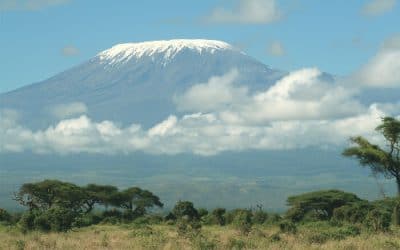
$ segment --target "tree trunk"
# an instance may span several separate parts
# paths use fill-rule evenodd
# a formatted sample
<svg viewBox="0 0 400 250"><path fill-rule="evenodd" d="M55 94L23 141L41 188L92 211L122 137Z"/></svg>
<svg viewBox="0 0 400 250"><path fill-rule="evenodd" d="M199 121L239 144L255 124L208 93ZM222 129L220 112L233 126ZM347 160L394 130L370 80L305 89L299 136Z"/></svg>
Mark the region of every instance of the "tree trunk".
<svg viewBox="0 0 400 250"><path fill-rule="evenodd" d="M397 197L400 198L400 177L396 177L397 191Z"/></svg>

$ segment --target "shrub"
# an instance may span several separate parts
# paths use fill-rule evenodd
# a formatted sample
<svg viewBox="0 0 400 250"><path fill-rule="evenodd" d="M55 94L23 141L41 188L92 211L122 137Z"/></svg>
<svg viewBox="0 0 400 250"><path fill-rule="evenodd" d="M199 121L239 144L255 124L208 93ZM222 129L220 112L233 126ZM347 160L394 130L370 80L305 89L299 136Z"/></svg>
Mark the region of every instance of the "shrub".
<svg viewBox="0 0 400 250"><path fill-rule="evenodd" d="M376 208L372 210L367 214L367 215L365 223L368 228L373 231L386 231L390 228L391 215L389 212Z"/></svg>
<svg viewBox="0 0 400 250"><path fill-rule="evenodd" d="M86 214L75 219L72 226L75 227L84 227L97 224L101 222L102 221L102 217L99 215L91 213L87 214Z"/></svg>
<svg viewBox="0 0 400 250"><path fill-rule="evenodd" d="M234 226L241 234L248 235L251 230L252 224L252 216L251 211L247 210L237 210L234 214L233 220L232 223Z"/></svg>
<svg viewBox="0 0 400 250"><path fill-rule="evenodd" d="M253 213L252 220L253 224L262 224L268 219L268 215L267 212L266 212L262 210L258 210Z"/></svg>
<svg viewBox="0 0 400 250"><path fill-rule="evenodd" d="M41 213L34 217L33 224L34 225L33 228L37 230L44 231L46 232L51 230L51 218L49 218L49 214L45 213Z"/></svg>
<svg viewBox="0 0 400 250"><path fill-rule="evenodd" d="M4 209L0 208L0 222L11 222L12 218L11 214Z"/></svg>
<svg viewBox="0 0 400 250"><path fill-rule="evenodd" d="M116 209L110 209L112 210L107 210L103 212L102 217L105 218L110 217L114 217L120 219L122 218L123 214L122 212Z"/></svg>
<svg viewBox="0 0 400 250"><path fill-rule="evenodd" d="M295 224L293 222L289 221L283 221L279 224L280 232L284 233L288 233L295 234L297 232L297 228Z"/></svg>
<svg viewBox="0 0 400 250"><path fill-rule="evenodd" d="M333 215L333 219L340 221L344 221L352 223L362 223L365 219L368 213L374 207L367 201L363 201L361 202L357 202L345 205L338 208L334 209Z"/></svg>
<svg viewBox="0 0 400 250"><path fill-rule="evenodd" d="M191 238L196 236L199 235L201 228L201 224L196 220L190 220L187 216L186 218L182 218L178 220L176 225L178 234L180 236Z"/></svg>
<svg viewBox="0 0 400 250"><path fill-rule="evenodd" d="M209 213L207 209L203 208L199 208L198 210L198 214L200 218L202 218L208 215Z"/></svg>
<svg viewBox="0 0 400 250"><path fill-rule="evenodd" d="M301 221L306 217L314 219L329 219L332 217L334 209L350 203L362 201L356 195L338 190L320 190L322 191L311 192L289 197L287 200L288 205L291 207L288 211L286 217L291 220L295 222Z"/></svg>
<svg viewBox="0 0 400 250"><path fill-rule="evenodd" d="M273 225L279 223L283 219L280 215L275 213L276 214L270 214L265 222L265 224Z"/></svg>
<svg viewBox="0 0 400 250"><path fill-rule="evenodd" d="M23 213L23 214L18 222L19 226L23 232L29 231L34 229L34 221L36 216L34 211L30 211Z"/></svg>
<svg viewBox="0 0 400 250"><path fill-rule="evenodd" d="M225 225L226 221L224 216L226 212L226 209L222 208L217 208L212 211L212 215L215 219L215 220L218 224L222 226Z"/></svg>
<svg viewBox="0 0 400 250"><path fill-rule="evenodd" d="M193 203L189 201L178 201L174 207L172 212L177 219L185 217L189 220L197 220L200 218L199 215L198 211L195 209Z"/></svg>

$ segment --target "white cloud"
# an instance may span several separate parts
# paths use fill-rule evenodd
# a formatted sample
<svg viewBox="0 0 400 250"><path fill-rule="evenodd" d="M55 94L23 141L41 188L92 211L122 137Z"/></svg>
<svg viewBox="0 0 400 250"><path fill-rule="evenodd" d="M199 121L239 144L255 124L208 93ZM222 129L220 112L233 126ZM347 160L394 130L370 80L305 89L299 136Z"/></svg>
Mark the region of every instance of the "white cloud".
<svg viewBox="0 0 400 250"><path fill-rule="evenodd" d="M0 0L0 10L5 11L23 10L32 11L43 9L48 7L60 5L70 2L70 0Z"/></svg>
<svg viewBox="0 0 400 250"><path fill-rule="evenodd" d="M206 17L207 21L215 23L233 23L256 24L265 24L273 22L279 20L281 17L281 12L279 9L275 0L239 0L238 4L231 9L224 8L220 7L213 10L210 16Z"/></svg>
<svg viewBox="0 0 400 250"><path fill-rule="evenodd" d="M72 117L78 115L87 113L88 110L86 105L84 103L78 102L74 102L72 103L60 104L55 106L51 108L50 109L51 114L57 118L61 119L64 118Z"/></svg>
<svg viewBox="0 0 400 250"><path fill-rule="evenodd" d="M358 71L354 75L351 79L351 81L356 82L361 85L370 87L387 88L400 88L400 34L385 41L383 45L376 55L365 65Z"/></svg>
<svg viewBox="0 0 400 250"><path fill-rule="evenodd" d="M374 129L380 123L380 118L386 115L400 115L398 107L400 103L392 103L372 104L367 107L362 106L348 91L338 84L321 81L321 73L318 69L312 68L293 72L264 91L251 94L246 91L240 91L240 98L223 98L223 105L219 102L212 106L214 110L204 113L202 109L210 109L210 106L197 105L204 96L200 95L192 107L196 113L190 113L180 118L172 115L149 129L144 129L137 123L123 128L111 121L95 122L85 115L70 119L64 119L55 125L42 130L33 131L20 125L16 112L6 111L0 112L0 136L4 142L0 146L0 152L10 152L32 151L38 153L52 153L67 154L78 153L123 154L139 151L155 154L167 154L190 153L202 155L212 155L227 151L237 151L257 149L262 150L280 150L311 147L332 147L343 146L349 137L358 134L366 136L378 143L379 139ZM234 93L241 89L241 86L232 84L238 75L237 70L220 77L214 77L206 83L198 84L202 87L193 86L188 92L193 98L197 96L194 91L198 90L203 93L214 93L213 99L219 99L217 88L225 96L223 92ZM181 101L188 101L187 97L183 96ZM218 80L223 82L222 87L218 85Z"/></svg>
<svg viewBox="0 0 400 250"><path fill-rule="evenodd" d="M279 120L297 120L326 119L351 116L363 112L366 108L361 105L357 100L352 97L352 91L345 89L342 86L320 80L321 72L314 68L295 71L291 73L277 82L272 86L261 92L250 94L245 87L233 84L239 75L230 73L223 76L211 78L208 83L195 85L177 99L178 108L190 111L201 112L208 112L212 111L218 114L223 119L232 123L254 123L259 124Z"/></svg>
<svg viewBox="0 0 400 250"><path fill-rule="evenodd" d="M73 56L75 56L79 54L80 53L79 49L74 46L70 45L63 47L62 49L62 53L63 55L68 57Z"/></svg>
<svg viewBox="0 0 400 250"><path fill-rule="evenodd" d="M267 50L270 55L275 56L282 56L286 54L284 47L282 43L278 41L272 41L268 46Z"/></svg>
<svg viewBox="0 0 400 250"><path fill-rule="evenodd" d="M247 94L247 88L242 86L234 86L234 82L237 78L239 73L236 69L234 69L224 75L211 77L206 83L195 84L191 87L182 95L175 96L174 100L179 110L184 111L209 111L218 110L227 106L234 102L243 101Z"/></svg>
<svg viewBox="0 0 400 250"><path fill-rule="evenodd" d="M166 154L189 153L204 155L213 155L225 151L237 151L253 149L260 149L281 150L285 149L302 148L313 146L320 147L329 147L343 145L349 136L361 134L377 141L374 129L384 114L376 105L371 105L366 113L352 117L334 120L286 121L275 121L265 125L237 124L231 124L218 118L215 114L194 114L185 116L180 119L171 116L147 131L136 124L123 128L116 125L110 121L95 122L85 116L73 119L62 120L57 125L35 132L21 126L11 117L2 117L0 124L0 136L5 140L0 146L0 152L10 152L32 151L38 153L58 153L63 154L84 153L118 154L139 151L155 154Z"/></svg>
<svg viewBox="0 0 400 250"><path fill-rule="evenodd" d="M381 15L391 10L395 7L396 3L396 0L372 0L363 6L362 11L362 12L364 15L375 16Z"/></svg>

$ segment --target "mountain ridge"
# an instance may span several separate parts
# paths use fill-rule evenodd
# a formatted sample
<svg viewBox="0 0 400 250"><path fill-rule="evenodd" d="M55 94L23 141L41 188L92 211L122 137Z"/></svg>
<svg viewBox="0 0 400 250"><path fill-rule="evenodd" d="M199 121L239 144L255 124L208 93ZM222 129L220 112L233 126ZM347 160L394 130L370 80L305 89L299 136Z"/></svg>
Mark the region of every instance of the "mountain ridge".
<svg viewBox="0 0 400 250"><path fill-rule="evenodd" d="M266 88L282 77L286 72L275 70L247 55L225 42L213 40L206 40L180 39L176 40L136 43L128 43L127 49L114 51L112 58L101 58L102 53L112 50L115 46L101 52L87 61L58 74L46 80L29 85L16 90L0 94L0 109L10 109L18 111L21 115L22 123L33 129L45 128L58 121L59 117L53 117L51 110L53 106L80 102L87 106L88 115L95 120L112 120L123 124L140 123L145 127L149 127L161 121L172 114L181 114L173 101L173 96L183 92L195 84L207 82L211 77L223 75L236 68L240 74L235 83L248 85L250 92ZM132 50L132 46L144 47L142 45L157 44L151 50ZM131 58L134 53L148 51L139 58ZM123 60L123 64L119 61L111 61L117 58ZM125 53L127 50L132 53ZM113 62L117 64L107 64Z"/></svg>

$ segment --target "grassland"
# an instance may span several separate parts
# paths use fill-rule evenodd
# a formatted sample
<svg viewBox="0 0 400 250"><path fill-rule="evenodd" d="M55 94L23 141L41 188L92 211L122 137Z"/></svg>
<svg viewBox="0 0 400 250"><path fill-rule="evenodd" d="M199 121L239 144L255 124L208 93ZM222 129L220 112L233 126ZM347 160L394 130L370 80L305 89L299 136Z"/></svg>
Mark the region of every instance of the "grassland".
<svg viewBox="0 0 400 250"><path fill-rule="evenodd" d="M374 233L362 232L356 235L342 234L343 228L320 224L299 225L297 233L282 233L277 226L255 226L248 235L241 234L231 226L203 226L200 232L192 235L179 235L174 225L98 225L62 233L53 233L31 232L24 234L14 227L1 226L0 233L0 249L86 249L372 249L400 249L400 230L394 229L388 232Z"/></svg>

